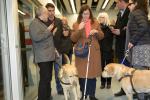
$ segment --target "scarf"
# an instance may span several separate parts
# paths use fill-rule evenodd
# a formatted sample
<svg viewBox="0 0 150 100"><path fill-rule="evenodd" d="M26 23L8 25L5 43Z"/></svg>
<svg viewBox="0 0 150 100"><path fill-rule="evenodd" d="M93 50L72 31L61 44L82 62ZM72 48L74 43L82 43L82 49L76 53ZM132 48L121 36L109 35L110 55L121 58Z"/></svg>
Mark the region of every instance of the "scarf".
<svg viewBox="0 0 150 100"><path fill-rule="evenodd" d="M86 38L88 38L91 30L91 20L88 20L85 24L85 28Z"/></svg>

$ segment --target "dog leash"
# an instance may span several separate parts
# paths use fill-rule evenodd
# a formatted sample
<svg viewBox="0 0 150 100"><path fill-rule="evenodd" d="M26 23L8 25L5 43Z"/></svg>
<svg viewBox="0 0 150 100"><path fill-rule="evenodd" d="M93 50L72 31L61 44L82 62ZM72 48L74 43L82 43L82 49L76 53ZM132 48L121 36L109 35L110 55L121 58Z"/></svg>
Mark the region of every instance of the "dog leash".
<svg viewBox="0 0 150 100"><path fill-rule="evenodd" d="M126 58L128 55L130 49L128 48L125 53L125 55L121 63L122 65L124 63Z"/></svg>

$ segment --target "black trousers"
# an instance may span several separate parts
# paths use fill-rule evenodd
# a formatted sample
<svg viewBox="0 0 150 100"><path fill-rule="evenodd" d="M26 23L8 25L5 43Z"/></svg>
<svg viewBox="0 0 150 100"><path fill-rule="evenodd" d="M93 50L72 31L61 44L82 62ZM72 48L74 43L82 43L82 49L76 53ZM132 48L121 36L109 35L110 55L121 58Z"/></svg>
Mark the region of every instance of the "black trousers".
<svg viewBox="0 0 150 100"><path fill-rule="evenodd" d="M40 69L40 78L38 90L38 100L50 100L51 96L51 87L52 73L53 65L53 61L50 61L46 62L42 62L38 63L38 65Z"/></svg>
<svg viewBox="0 0 150 100"><path fill-rule="evenodd" d="M87 97L88 95L91 96L95 96L96 86L96 78L92 78L94 79L87 79L86 94ZM85 82L86 79L84 78L79 78L80 89L82 93L82 96L84 96L84 92Z"/></svg>
<svg viewBox="0 0 150 100"><path fill-rule="evenodd" d="M101 58L102 70L103 71L104 71L104 67L108 64L113 62L113 59L107 59ZM101 75L101 85L104 85L104 87L107 83L107 85L111 85L111 78L103 78Z"/></svg>

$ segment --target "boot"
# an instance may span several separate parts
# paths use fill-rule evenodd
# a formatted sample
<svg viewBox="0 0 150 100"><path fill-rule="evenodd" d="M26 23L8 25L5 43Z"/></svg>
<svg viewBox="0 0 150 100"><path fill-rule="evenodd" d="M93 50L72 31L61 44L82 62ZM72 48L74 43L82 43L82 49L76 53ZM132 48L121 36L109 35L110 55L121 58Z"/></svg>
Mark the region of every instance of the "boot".
<svg viewBox="0 0 150 100"><path fill-rule="evenodd" d="M121 87L121 90L113 95L116 96L116 97L125 95L125 93L123 89Z"/></svg>
<svg viewBox="0 0 150 100"><path fill-rule="evenodd" d="M105 85L101 85L100 89L104 89L105 87Z"/></svg>

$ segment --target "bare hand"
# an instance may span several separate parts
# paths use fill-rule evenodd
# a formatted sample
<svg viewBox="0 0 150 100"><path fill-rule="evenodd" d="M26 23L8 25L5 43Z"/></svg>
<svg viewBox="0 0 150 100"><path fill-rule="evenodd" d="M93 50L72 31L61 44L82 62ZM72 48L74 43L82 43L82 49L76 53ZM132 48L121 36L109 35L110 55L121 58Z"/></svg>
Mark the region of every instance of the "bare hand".
<svg viewBox="0 0 150 100"><path fill-rule="evenodd" d="M133 44L129 42L128 47L129 49L133 47L134 45Z"/></svg>
<svg viewBox="0 0 150 100"><path fill-rule="evenodd" d="M113 29L111 30L113 34L118 35L120 35L120 29Z"/></svg>
<svg viewBox="0 0 150 100"><path fill-rule="evenodd" d="M53 22L50 26L49 24L48 30L51 31L52 31L54 27L54 23Z"/></svg>
<svg viewBox="0 0 150 100"><path fill-rule="evenodd" d="M63 31L63 35L66 37L69 36L69 31L67 30L65 31Z"/></svg>
<svg viewBox="0 0 150 100"><path fill-rule="evenodd" d="M53 31L53 34L54 36L57 30L57 26Z"/></svg>
<svg viewBox="0 0 150 100"><path fill-rule="evenodd" d="M85 27L85 23L83 22L82 21L79 25L79 30L84 28Z"/></svg>

